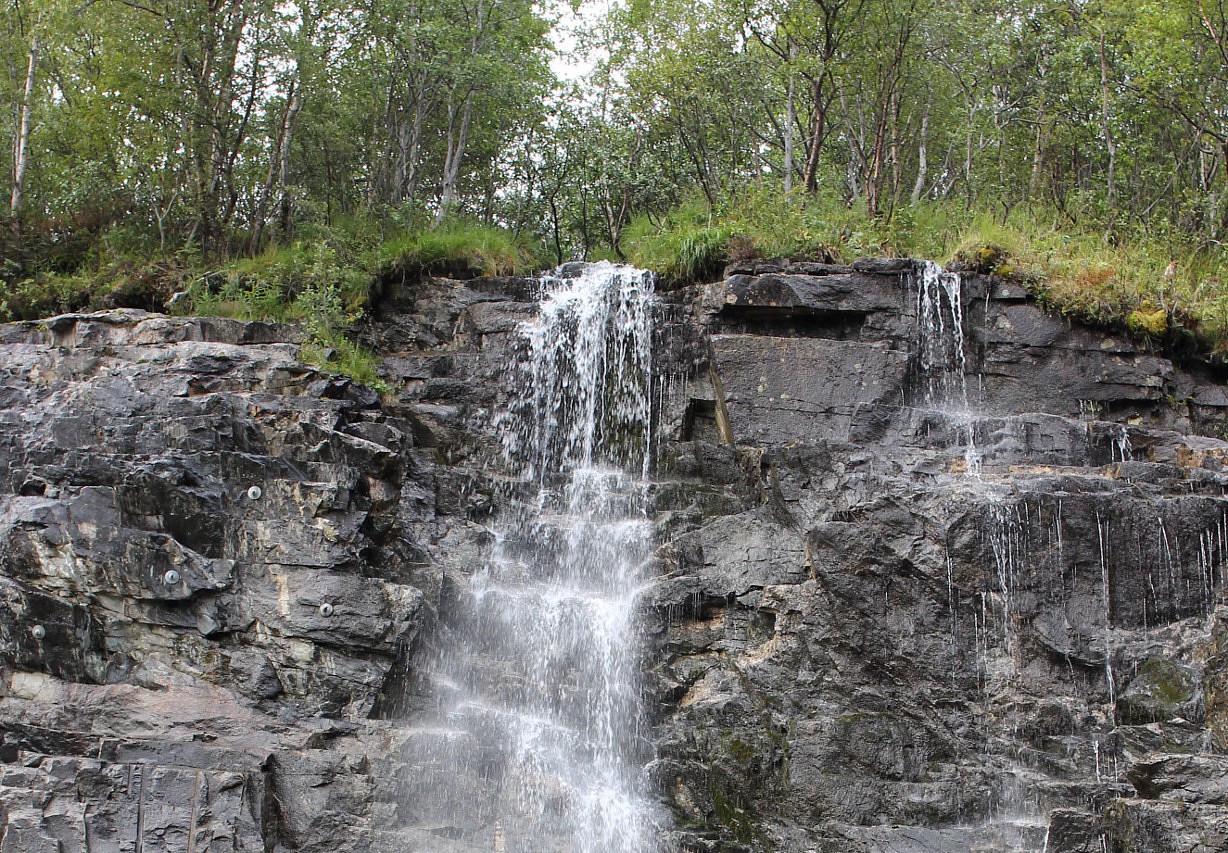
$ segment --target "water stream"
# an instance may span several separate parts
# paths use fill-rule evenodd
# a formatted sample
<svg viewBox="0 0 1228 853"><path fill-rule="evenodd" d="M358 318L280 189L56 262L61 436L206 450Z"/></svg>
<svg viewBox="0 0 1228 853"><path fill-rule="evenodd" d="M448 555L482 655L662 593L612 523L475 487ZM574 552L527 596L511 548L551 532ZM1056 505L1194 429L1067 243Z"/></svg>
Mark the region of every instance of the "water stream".
<svg viewBox="0 0 1228 853"><path fill-rule="evenodd" d="M913 277L917 293L917 311L919 338L917 349L917 362L923 403L950 418L960 432L964 447L965 470L969 475L980 476L981 456L975 441L975 414L970 405L967 383L967 360L965 344L961 278L959 274L945 271L940 265L930 261L918 261Z"/></svg>
<svg viewBox="0 0 1228 853"><path fill-rule="evenodd" d="M608 264L589 265L576 277L542 279L539 315L521 327L523 360L512 367L514 403L498 424L515 491L492 529L495 539L490 560L471 575L471 609L432 673L443 736L422 737L410 764L426 769L408 803L435 803L434 813L419 816L433 838L452 838L462 843L432 850L494 850L503 853L649 853L656 850L658 815L642 771L653 753L644 734L639 682L640 650L636 638L636 599L652 544L645 483L650 451L653 285L649 273Z"/></svg>

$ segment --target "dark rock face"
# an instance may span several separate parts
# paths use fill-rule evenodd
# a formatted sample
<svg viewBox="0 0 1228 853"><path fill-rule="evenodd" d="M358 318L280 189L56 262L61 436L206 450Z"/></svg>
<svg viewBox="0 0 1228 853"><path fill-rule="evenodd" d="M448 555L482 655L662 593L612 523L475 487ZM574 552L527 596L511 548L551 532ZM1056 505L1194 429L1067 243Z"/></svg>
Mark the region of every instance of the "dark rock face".
<svg viewBox="0 0 1228 853"><path fill-rule="evenodd" d="M677 815L684 850L1041 850L1112 850L1185 850L1193 837L1221 837L1228 820L1213 808L1221 778L1224 604L1228 544L1219 384L1124 340L1069 325L1036 309L1021 292L992 279L970 275L961 283L969 407L927 400L918 359L921 315L912 265L872 263L818 269L777 263L734 268L723 283L672 295L678 324L665 329L671 347L693 359L666 412L660 478L681 483L663 494L662 575L655 597L657 652L652 684L660 706L658 776Z"/></svg>
<svg viewBox="0 0 1228 853"><path fill-rule="evenodd" d="M412 643L423 625L425 592L406 580L404 545L396 534L401 492L413 485L406 430L371 404L368 393L300 363L285 329L227 321L170 319L136 312L116 312L4 329L0 452L0 722L0 846L5 850L266 850L274 845L365 850L363 808L341 821L343 792L365 777L363 739L380 737L369 725L358 738L350 721L366 721L399 651ZM332 812L332 833L312 828ZM345 748L325 748L343 734Z"/></svg>
<svg viewBox="0 0 1228 853"><path fill-rule="evenodd" d="M649 768L677 822L665 848L682 851L854 851L1035 850L1062 851L1208 851L1228 848L1224 746L1228 737L1228 442L1228 393L1210 368L1180 366L1127 340L1072 326L1037 309L1018 288L978 275L962 281L968 411L927 398L918 354L921 318L912 262L867 260L850 266L754 261L730 269L724 282L665 295L658 329L657 582L644 596L645 688L652 702L657 759ZM535 312L531 280L424 281L391 289L366 331L394 392L379 396L299 362L293 330L259 323L173 319L125 310L0 329L0 851L511 851L502 826L453 822L403 759L403 744L433 736L414 721L435 699L417 673L470 609L469 579L491 550L487 521L515 496L493 443L492 419L509 405L518 324ZM480 758L456 791L488 785L499 773Z"/></svg>

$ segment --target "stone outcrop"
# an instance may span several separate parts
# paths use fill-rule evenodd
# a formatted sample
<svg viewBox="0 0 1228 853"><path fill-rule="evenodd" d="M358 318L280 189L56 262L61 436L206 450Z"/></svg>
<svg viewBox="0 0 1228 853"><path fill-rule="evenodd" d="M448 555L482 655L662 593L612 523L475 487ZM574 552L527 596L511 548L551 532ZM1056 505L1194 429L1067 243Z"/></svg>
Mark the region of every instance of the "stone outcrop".
<svg viewBox="0 0 1228 853"><path fill-rule="evenodd" d="M666 846L682 851L838 851L1041 850L1052 852L1223 850L1228 692L1227 392L1215 367L1176 363L1128 338L1073 326L1042 311L1015 285L972 275L961 284L967 405L935 394L918 356L924 330L912 262L866 261L849 266L758 261L732 267L721 282L663 294L658 339L657 583L645 595L646 677L657 757L649 768L675 821ZM293 328L114 311L0 329L0 851L490 851L506 845L502 827L453 821L405 763L405 743L433 736L414 722L435 700L422 665L466 614L468 581L490 550L489 520L515 493L492 443L494 417L510 405L518 323L535 312L531 280L410 283L389 292L364 331L391 390L382 396L300 362ZM495 773L487 768L456 784L478 798Z"/></svg>

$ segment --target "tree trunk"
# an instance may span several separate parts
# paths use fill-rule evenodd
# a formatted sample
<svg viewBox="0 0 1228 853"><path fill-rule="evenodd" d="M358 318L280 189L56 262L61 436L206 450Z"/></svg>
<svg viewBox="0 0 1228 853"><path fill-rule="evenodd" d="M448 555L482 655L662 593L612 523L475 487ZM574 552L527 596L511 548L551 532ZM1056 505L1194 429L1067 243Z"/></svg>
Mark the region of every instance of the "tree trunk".
<svg viewBox="0 0 1228 853"><path fill-rule="evenodd" d="M278 219L278 225L279 233L283 235L288 234L291 208L289 195L287 189L290 155L295 123L298 114L302 105L300 90L296 88L289 107L281 143L281 149L279 159L279 174L277 184L280 197Z"/></svg>
<svg viewBox="0 0 1228 853"><path fill-rule="evenodd" d="M1038 190L1044 166L1044 142L1045 104L1042 97L1037 116L1032 167L1029 180L1028 193L1029 198L1034 198Z"/></svg>
<svg viewBox="0 0 1228 853"><path fill-rule="evenodd" d="M892 209L898 204L900 185L902 180L900 151L901 145L901 133L900 128L901 106L898 88L892 100L889 154L891 169L891 183L890 202Z"/></svg>
<svg viewBox="0 0 1228 853"><path fill-rule="evenodd" d="M14 157L13 180L10 204L10 214L13 220L13 227L18 229L17 220L22 207L24 192L24 181L28 166L29 141L32 125L33 94L35 85L39 47L38 34L32 34L28 58L27 70L23 92L18 131L14 147Z"/></svg>
<svg viewBox="0 0 1228 853"><path fill-rule="evenodd" d="M166 221L179 195L179 190L175 189L164 207L160 206L155 208L155 213L158 230L160 243L160 254L165 255L166 247Z"/></svg>
<svg viewBox="0 0 1228 853"><path fill-rule="evenodd" d="M912 204L917 204L925 191L928 174L928 161L927 157L928 131L932 99L927 98L922 117L919 134L918 149L918 171L911 195Z"/></svg>
<svg viewBox="0 0 1228 853"><path fill-rule="evenodd" d="M851 204L862 194L862 178L868 171L868 162L866 158L864 123L864 112L859 105L856 127L853 122L853 116L843 84L839 87L840 109L844 117L845 135L849 150L847 173L848 195L845 202Z"/></svg>
<svg viewBox="0 0 1228 853"><path fill-rule="evenodd" d="M258 200L253 219L253 231L249 247L249 253L254 255L259 250L265 228L268 204L275 190L280 190L284 202L284 193L287 174L287 163L291 141L293 121L299 110L301 102L296 79L290 83L290 96L280 125L276 147L269 165L264 186ZM284 230L284 224L279 222L279 226Z"/></svg>
<svg viewBox="0 0 1228 853"><path fill-rule="evenodd" d="M824 94L821 75L814 83L814 115L812 125L812 132L808 146L806 167L804 177L804 184L806 191L812 195L818 195L817 174L820 154L826 127L826 105L823 100Z"/></svg>
<svg viewBox="0 0 1228 853"><path fill-rule="evenodd" d="M973 149L972 130L975 117L975 105L970 105L969 109L965 147L964 169L966 202L966 208L971 210L975 201L975 196L973 180Z"/></svg>
<svg viewBox="0 0 1228 853"><path fill-rule="evenodd" d="M788 74L788 82L786 108L786 125L784 135L784 191L787 196L792 191L795 165L794 160L794 127L796 120L795 87L795 76L790 64ZM790 40L789 49L789 55L790 61L796 57L796 44Z"/></svg>
<svg viewBox="0 0 1228 853"><path fill-rule="evenodd" d="M1117 149L1111 126L1110 103L1105 36L1101 32L1099 43L1101 74L1103 134L1108 155L1107 184L1107 196L1111 212L1115 209L1116 199L1116 159Z"/></svg>
<svg viewBox="0 0 1228 853"><path fill-rule="evenodd" d="M439 206L435 218L435 226L439 225L446 219L457 199L459 175L472 113L472 93L466 93L460 112L461 116L459 126L455 128L455 114L454 110L449 126L447 153L445 161L444 178L441 190Z"/></svg>
<svg viewBox="0 0 1228 853"><path fill-rule="evenodd" d="M206 249L213 247L222 230L221 196L229 162L242 144L242 138L228 138L229 124L226 114L231 111L242 36L247 26L250 9L239 0L231 0L223 11L220 1L214 11L216 28L200 35L207 40L201 45L202 55L194 70L189 56L181 54L189 73L193 101L188 107L191 116L190 130L194 144L195 193L197 206L197 221L192 233Z"/></svg>
<svg viewBox="0 0 1228 853"><path fill-rule="evenodd" d="M418 161L421 144L423 126L426 109L425 94L420 93L415 102L414 116L411 128L408 148L406 152L406 171L404 175L404 183L400 190L402 200L412 205L416 197L419 176Z"/></svg>
<svg viewBox="0 0 1228 853"><path fill-rule="evenodd" d="M871 218L876 218L880 215L882 181L882 165L885 149L886 119L883 113L876 124L875 133L865 179L865 191L868 213Z"/></svg>

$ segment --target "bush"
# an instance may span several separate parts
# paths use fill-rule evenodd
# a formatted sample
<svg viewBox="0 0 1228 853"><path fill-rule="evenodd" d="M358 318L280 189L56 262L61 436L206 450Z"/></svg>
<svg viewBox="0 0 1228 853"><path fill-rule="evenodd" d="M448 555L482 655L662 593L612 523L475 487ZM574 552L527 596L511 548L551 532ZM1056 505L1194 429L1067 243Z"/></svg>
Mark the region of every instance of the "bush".
<svg viewBox="0 0 1228 853"><path fill-rule="evenodd" d="M750 237L737 234L729 226L712 224L712 219L700 205L692 204L677 209L658 227L645 216L638 217L630 223L624 233L624 242L630 262L640 267L654 270L666 286L680 286L713 279L719 276L730 257L731 240L741 255L758 254L759 248Z"/></svg>

